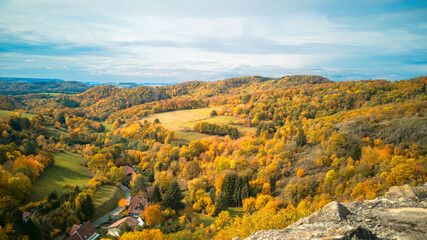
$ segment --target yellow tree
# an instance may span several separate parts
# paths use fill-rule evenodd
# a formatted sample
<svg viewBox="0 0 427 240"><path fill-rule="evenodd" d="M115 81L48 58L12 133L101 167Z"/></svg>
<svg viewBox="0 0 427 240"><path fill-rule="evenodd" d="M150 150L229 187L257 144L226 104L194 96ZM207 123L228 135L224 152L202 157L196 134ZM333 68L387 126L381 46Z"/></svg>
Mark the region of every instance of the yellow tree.
<svg viewBox="0 0 427 240"><path fill-rule="evenodd" d="M152 226L162 221L163 219L163 217L160 205L156 204L155 204L147 207L141 215L141 218L145 220L145 221L148 226Z"/></svg>
<svg viewBox="0 0 427 240"><path fill-rule="evenodd" d="M258 210L262 209L272 198L270 195L265 195L260 194L257 198L255 204L255 208Z"/></svg>
<svg viewBox="0 0 427 240"><path fill-rule="evenodd" d="M17 174L17 177L12 177L8 179L8 187L9 191L18 201L22 201L24 198L28 198L29 197L31 193L31 189L32 185L30 179L26 176L22 174Z"/></svg>
<svg viewBox="0 0 427 240"><path fill-rule="evenodd" d="M232 218L230 217L230 213L227 211L221 211L223 212L219 213L217 219L215 221L216 228L219 230L224 228L224 227L228 225L232 222Z"/></svg>
<svg viewBox="0 0 427 240"><path fill-rule="evenodd" d="M162 240L164 236L160 230L158 229L153 229L147 230L145 229L141 231L128 232L124 233L119 239L120 240Z"/></svg>
<svg viewBox="0 0 427 240"><path fill-rule="evenodd" d="M297 172L297 174L298 178L302 178L304 175L304 169L299 169Z"/></svg>
<svg viewBox="0 0 427 240"><path fill-rule="evenodd" d="M245 212L251 213L255 211L256 211L255 205L256 203L256 199L254 197L250 197L243 200L243 208Z"/></svg>
<svg viewBox="0 0 427 240"><path fill-rule="evenodd" d="M90 161L89 160L88 167L91 169L104 169L107 165L108 161L105 156L104 154L95 154Z"/></svg>
<svg viewBox="0 0 427 240"><path fill-rule="evenodd" d="M112 182L116 183L125 180L126 176L124 172L123 167L119 167L113 166L110 170L109 174L108 174Z"/></svg>
<svg viewBox="0 0 427 240"><path fill-rule="evenodd" d="M32 156L27 157L22 155L17 158L14 163L14 170L18 169L22 167L29 167L33 175L33 180L35 180L40 174L40 172L36 162L34 160Z"/></svg>
<svg viewBox="0 0 427 240"><path fill-rule="evenodd" d="M402 185L406 183L410 179L414 178L414 168L408 164L404 163L402 163L393 168L391 172L387 177L386 180L387 184L391 186L398 185Z"/></svg>
<svg viewBox="0 0 427 240"><path fill-rule="evenodd" d="M124 198L123 198L119 201L118 205L122 207L126 206L127 204L127 200Z"/></svg>

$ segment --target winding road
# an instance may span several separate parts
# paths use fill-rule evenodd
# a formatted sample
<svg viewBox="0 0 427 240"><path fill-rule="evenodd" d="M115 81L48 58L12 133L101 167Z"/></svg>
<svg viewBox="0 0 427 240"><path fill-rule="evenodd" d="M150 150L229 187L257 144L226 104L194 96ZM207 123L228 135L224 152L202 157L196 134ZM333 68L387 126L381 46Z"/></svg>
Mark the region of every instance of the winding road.
<svg viewBox="0 0 427 240"><path fill-rule="evenodd" d="M119 206L113 210L109 212L105 215L93 222L93 226L96 228L97 227L103 223L108 221L110 214L111 216L116 215L121 212L123 207ZM128 204L130 201L130 192L129 188L128 188L122 184L120 184L119 188L125 192L125 198Z"/></svg>

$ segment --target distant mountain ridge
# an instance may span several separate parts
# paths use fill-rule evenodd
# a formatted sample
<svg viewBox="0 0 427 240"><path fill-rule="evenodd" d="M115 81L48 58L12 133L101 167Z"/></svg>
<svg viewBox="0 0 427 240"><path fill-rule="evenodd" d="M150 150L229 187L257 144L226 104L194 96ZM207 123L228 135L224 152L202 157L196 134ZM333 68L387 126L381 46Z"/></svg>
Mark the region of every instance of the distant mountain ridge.
<svg viewBox="0 0 427 240"><path fill-rule="evenodd" d="M167 86L172 85L177 83L155 83L147 82L143 83L127 82L98 82L68 81L60 79L32 78L1 77L0 78L0 95L18 95L36 93L60 93L71 94L80 93L84 92L89 89L98 86L113 86L124 89L132 89L141 86L149 86L153 87L160 86Z"/></svg>
<svg viewBox="0 0 427 240"><path fill-rule="evenodd" d="M33 82L11 81L0 81L0 95L17 95L35 93L65 93L70 94L83 92L93 87L93 86L88 85L81 82L73 81L60 81L37 81Z"/></svg>
<svg viewBox="0 0 427 240"><path fill-rule="evenodd" d="M36 78L25 78L7 77L0 77L0 81L5 81L24 82L28 83L35 82L63 82L66 80L58 79L54 79Z"/></svg>

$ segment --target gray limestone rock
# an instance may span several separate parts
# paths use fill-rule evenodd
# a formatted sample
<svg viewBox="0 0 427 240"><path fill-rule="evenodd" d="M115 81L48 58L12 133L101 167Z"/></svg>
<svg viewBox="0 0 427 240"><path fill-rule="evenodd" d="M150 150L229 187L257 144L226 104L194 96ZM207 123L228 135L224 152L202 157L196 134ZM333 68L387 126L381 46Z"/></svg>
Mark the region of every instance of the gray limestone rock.
<svg viewBox="0 0 427 240"><path fill-rule="evenodd" d="M405 186L397 186L391 187L387 193L384 196L390 200L397 201L418 201L419 199L417 195L411 186L407 185L403 185Z"/></svg>
<svg viewBox="0 0 427 240"><path fill-rule="evenodd" d="M263 240L270 239L275 240L296 239L363 240L389 239L400 240L427 240L427 184L416 187L411 187L408 185L397 187L393 187L382 197L372 200L352 202L343 204L335 202L330 203L319 211L307 217L300 220L284 229L270 230L264 230L252 234L247 240Z"/></svg>
<svg viewBox="0 0 427 240"><path fill-rule="evenodd" d="M312 215L307 218L311 222L321 221L334 222L338 222L344 220L348 214L352 214L351 213L345 206L340 203L334 201L328 204L319 211Z"/></svg>

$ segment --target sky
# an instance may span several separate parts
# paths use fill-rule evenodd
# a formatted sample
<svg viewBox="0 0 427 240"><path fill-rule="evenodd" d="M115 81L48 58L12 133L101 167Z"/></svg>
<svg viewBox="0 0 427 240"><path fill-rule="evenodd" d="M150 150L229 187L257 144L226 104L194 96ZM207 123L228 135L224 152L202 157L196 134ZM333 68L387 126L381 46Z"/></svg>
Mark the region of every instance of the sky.
<svg viewBox="0 0 427 240"><path fill-rule="evenodd" d="M108 82L132 82L173 83L197 80L210 81L239 76L258 75L268 77L279 77L296 74L322 75L334 81L377 79L398 80L427 75L427 1L373 0L344 1L338 0L152 0L0 0L0 77L54 78L68 80Z"/></svg>

